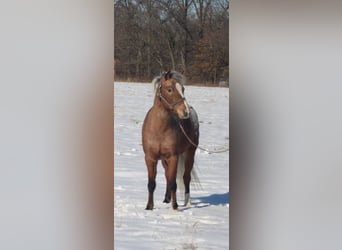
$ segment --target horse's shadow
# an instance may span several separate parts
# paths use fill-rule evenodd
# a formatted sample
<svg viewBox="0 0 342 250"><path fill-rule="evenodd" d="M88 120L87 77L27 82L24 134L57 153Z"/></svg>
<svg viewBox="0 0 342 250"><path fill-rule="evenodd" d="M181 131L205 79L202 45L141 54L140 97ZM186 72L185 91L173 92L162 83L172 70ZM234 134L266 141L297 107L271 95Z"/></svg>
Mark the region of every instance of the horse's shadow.
<svg viewBox="0 0 342 250"><path fill-rule="evenodd" d="M207 207L213 205L219 206L218 205L224 206L228 204L229 204L230 197L229 192L225 192L227 193L219 194L213 194L208 196L194 197L191 198L191 207L200 208ZM181 209L184 210L190 209L187 207L185 207Z"/></svg>

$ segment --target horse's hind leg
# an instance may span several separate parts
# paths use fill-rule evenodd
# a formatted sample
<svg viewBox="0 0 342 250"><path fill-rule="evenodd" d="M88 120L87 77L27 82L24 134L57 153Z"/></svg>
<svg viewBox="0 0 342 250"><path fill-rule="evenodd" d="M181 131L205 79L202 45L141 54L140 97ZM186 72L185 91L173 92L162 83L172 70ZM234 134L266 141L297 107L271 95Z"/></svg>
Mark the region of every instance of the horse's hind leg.
<svg viewBox="0 0 342 250"><path fill-rule="evenodd" d="M177 185L176 180L177 172L177 168L178 156L173 156L167 160L167 168L164 170L166 171L167 187L170 191L171 195L172 205L173 209L175 209L175 211L178 207L176 196Z"/></svg>
<svg viewBox="0 0 342 250"><path fill-rule="evenodd" d="M188 208L191 204L190 197L190 189L191 173L193 166L194 162L195 150L190 150L186 152L185 153L185 169L183 177L184 185L185 189L185 193L184 206L188 206Z"/></svg>
<svg viewBox="0 0 342 250"><path fill-rule="evenodd" d="M170 203L171 199L171 195L169 186L170 185L166 184L166 188L165 197L163 202L166 203ZM166 160L162 160L162 164L165 170L165 177L167 180L167 167L168 165Z"/></svg>
<svg viewBox="0 0 342 250"><path fill-rule="evenodd" d="M153 194L156 186L155 177L156 179L157 169L157 160L154 160L150 158L147 156L145 156L145 160L148 171L148 191L149 193L148 198L148 202L146 208L146 210L152 210L154 206L154 201Z"/></svg>

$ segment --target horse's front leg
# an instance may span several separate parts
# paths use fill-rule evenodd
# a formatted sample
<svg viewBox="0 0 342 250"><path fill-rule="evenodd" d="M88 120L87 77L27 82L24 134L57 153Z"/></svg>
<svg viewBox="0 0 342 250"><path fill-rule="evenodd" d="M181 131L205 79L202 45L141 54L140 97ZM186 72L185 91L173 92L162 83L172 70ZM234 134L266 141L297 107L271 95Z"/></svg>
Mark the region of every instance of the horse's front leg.
<svg viewBox="0 0 342 250"><path fill-rule="evenodd" d="M168 183L166 185L166 189L164 201L162 202L166 203L170 203L171 199L171 195ZM167 165L168 167L167 162L166 160L162 160L162 164L164 168L165 172L165 177L167 180Z"/></svg>
<svg viewBox="0 0 342 250"><path fill-rule="evenodd" d="M167 184L168 186L168 190L170 190L171 194L172 208L176 210L178 207L176 196L177 186L176 180L177 174L177 168L178 156L176 155L177 156L173 156L168 159L167 160L167 168L165 169L166 173Z"/></svg>
<svg viewBox="0 0 342 250"><path fill-rule="evenodd" d="M145 160L148 172L148 193L149 191L148 198L148 202L146 208L146 210L152 210L154 206L154 201L153 194L156 186L155 177L156 179L157 169L157 160L155 160L146 155L145 156Z"/></svg>

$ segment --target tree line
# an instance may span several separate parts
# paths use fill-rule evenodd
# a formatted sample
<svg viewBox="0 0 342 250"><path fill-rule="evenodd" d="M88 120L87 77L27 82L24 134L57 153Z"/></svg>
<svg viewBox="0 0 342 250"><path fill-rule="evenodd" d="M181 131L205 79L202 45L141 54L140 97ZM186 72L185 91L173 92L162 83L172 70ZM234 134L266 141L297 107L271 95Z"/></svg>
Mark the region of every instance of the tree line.
<svg viewBox="0 0 342 250"><path fill-rule="evenodd" d="M116 80L143 80L150 81L152 77L159 74L163 71L171 69L176 70L184 74L190 82L216 84L220 81L228 81L229 71L229 0L114 0L114 76Z"/></svg>

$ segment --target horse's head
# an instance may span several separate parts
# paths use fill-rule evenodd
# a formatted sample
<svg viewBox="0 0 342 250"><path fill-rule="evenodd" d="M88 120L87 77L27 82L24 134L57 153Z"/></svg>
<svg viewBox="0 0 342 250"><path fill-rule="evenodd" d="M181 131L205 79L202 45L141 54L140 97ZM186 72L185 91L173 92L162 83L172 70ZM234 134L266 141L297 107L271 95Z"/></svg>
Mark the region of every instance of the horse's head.
<svg viewBox="0 0 342 250"><path fill-rule="evenodd" d="M157 95L160 99L166 109L170 110L174 113L181 119L188 119L190 111L188 105L184 96L184 87L182 81L176 77L172 77L175 73L170 71L163 74L160 80L159 88L157 91Z"/></svg>

